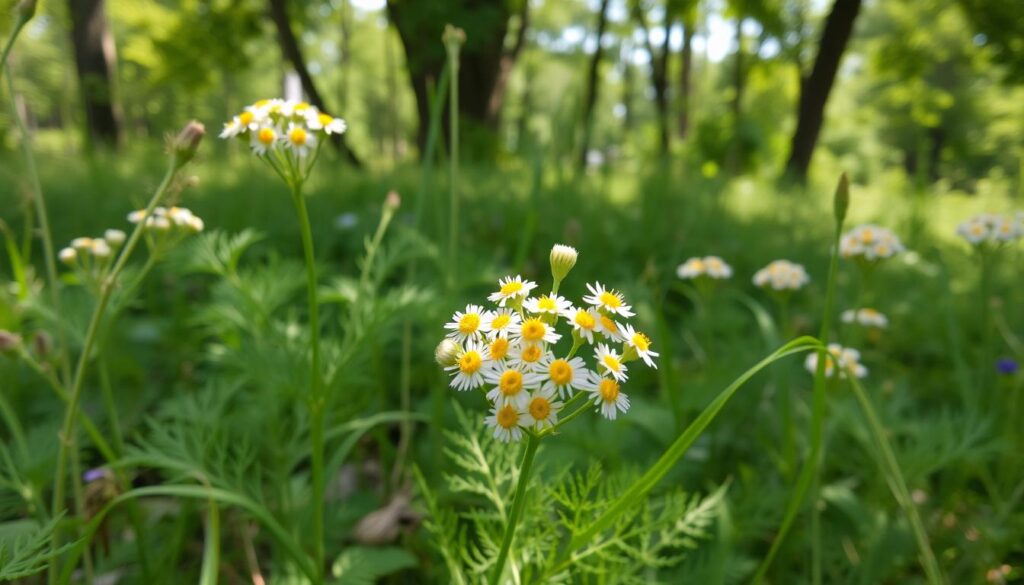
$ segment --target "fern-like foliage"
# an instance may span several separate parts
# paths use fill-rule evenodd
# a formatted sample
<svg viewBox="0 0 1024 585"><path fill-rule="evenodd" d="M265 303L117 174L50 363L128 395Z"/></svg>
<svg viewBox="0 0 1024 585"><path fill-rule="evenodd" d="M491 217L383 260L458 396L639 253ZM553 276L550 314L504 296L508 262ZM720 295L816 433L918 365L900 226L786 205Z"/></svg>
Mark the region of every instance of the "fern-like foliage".
<svg viewBox="0 0 1024 585"><path fill-rule="evenodd" d="M6 526L0 532L0 583L27 577L45 570L51 559L62 554L73 545L67 545L55 551L50 550L49 545L53 534L63 517L58 516L42 526L26 526L34 523L28 521L20 523L18 527ZM14 535L5 535L10 532Z"/></svg>

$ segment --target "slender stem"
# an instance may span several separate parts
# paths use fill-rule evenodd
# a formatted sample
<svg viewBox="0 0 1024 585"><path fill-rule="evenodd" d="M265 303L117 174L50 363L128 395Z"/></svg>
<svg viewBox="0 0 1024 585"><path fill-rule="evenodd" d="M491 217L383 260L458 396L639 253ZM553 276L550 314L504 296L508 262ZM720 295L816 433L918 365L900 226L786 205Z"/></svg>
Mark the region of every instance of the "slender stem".
<svg viewBox="0 0 1024 585"><path fill-rule="evenodd" d="M314 561L318 583L323 581L324 557L324 503L325 489L324 466L324 421L326 402L322 386L321 358L320 353L320 325L318 311L317 279L312 231L300 181L292 182L292 194L300 226L304 257L306 266L311 358L309 407L311 429L310 434L311 446L312 500Z"/></svg>
<svg viewBox="0 0 1024 585"><path fill-rule="evenodd" d="M448 63L451 73L449 83L449 102L450 114L449 118L450 132L450 175L449 179L450 199L448 268L449 288L454 289L458 272L457 267L457 245L459 225L459 202L458 189L459 153L459 57L457 48L448 47Z"/></svg>
<svg viewBox="0 0 1024 585"><path fill-rule="evenodd" d="M116 282L141 237L145 221L137 224L110 272L101 285L99 298L91 316L70 388L64 419L59 437L60 441L56 465L51 511L54 518L63 509L65 494L65 470L69 453L74 445L74 423L76 419L85 375L90 356L97 340L101 323ZM159 204L181 165L176 158L172 158L167 173L145 209L144 217L149 217L155 207ZM55 559L51 564L49 574L49 583L55 583L59 573L59 562ZM51 550L55 555L60 545L60 531L55 529L51 542ZM71 481L80 482L80 477L73 477Z"/></svg>
<svg viewBox="0 0 1024 585"><path fill-rule="evenodd" d="M4 46L2 53L0 56L0 67L3 67L6 71L6 65L8 57L20 32L27 23L29 19L19 16L16 21L15 26L7 42Z"/></svg>
<svg viewBox="0 0 1024 585"><path fill-rule="evenodd" d="M993 390L992 383L992 372L994 365L993 334L993 328L991 310L992 264L991 251L983 249L979 251L980 259L981 280L980 285L981 304L980 308L981 314L982 339L980 373L979 377L982 400L986 401L992 397L987 394Z"/></svg>
<svg viewBox="0 0 1024 585"><path fill-rule="evenodd" d="M530 433L526 450L520 470L514 498L513 505L504 535L502 543L490 581L491 585L497 585L500 581L519 519L523 509L526 495L526 490L536 452L539 445L540 439L536 434Z"/></svg>
<svg viewBox="0 0 1024 585"><path fill-rule="evenodd" d="M6 398L6 391L0 391L0 414L8 428L14 443L23 457L27 460L29 453L23 427L21 425L16 412Z"/></svg>

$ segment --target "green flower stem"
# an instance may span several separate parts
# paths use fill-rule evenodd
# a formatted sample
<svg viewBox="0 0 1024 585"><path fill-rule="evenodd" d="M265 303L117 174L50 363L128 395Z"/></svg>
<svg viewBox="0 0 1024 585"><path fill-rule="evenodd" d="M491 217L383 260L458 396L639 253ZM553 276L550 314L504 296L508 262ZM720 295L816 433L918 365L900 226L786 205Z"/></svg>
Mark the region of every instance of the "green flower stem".
<svg viewBox="0 0 1024 585"><path fill-rule="evenodd" d="M0 417L2 417L9 431L13 441L19 452L24 458L28 458L29 453L23 427L22 427L15 411L7 399L5 391L0 391Z"/></svg>
<svg viewBox="0 0 1024 585"><path fill-rule="evenodd" d="M992 382L994 365L993 333L993 324L991 306L992 276L992 250L980 249L979 253L980 257L980 303L982 335L981 358L979 380L982 400L987 401L992 398L989 394L994 390Z"/></svg>
<svg viewBox="0 0 1024 585"><path fill-rule="evenodd" d="M7 60L17 38L29 19L19 15L16 19L14 28L7 42L4 46L2 53L0 56L0 67L2 67L9 77L9 72L6 67Z"/></svg>
<svg viewBox="0 0 1024 585"><path fill-rule="evenodd" d="M450 110L449 123L450 145L449 160L450 166L449 187L450 193L448 259L448 285L454 291L456 284L458 248L459 210L458 180L459 174L459 48L451 43L446 42L448 61L448 67L451 73L449 81L449 106Z"/></svg>
<svg viewBox="0 0 1024 585"><path fill-rule="evenodd" d="M324 557L324 503L325 489L324 464L324 422L326 403L323 388L320 348L320 325L318 311L317 279L312 231L300 181L291 182L292 194L300 226L304 256L306 265L311 357L309 406L310 412L311 467L312 481L312 509L314 560L316 576L315 583L323 583Z"/></svg>
<svg viewBox="0 0 1024 585"><path fill-rule="evenodd" d="M946 581L930 544L927 534L900 469L898 461L886 436L886 431L873 407L867 394L851 370L847 375L851 387L865 415L881 456L880 464L886 475L887 482L895 498L905 513L910 524L919 549L920 559L928 581L929 585L944 585Z"/></svg>
<svg viewBox="0 0 1024 585"><path fill-rule="evenodd" d="M89 322L68 395L68 401L59 438L60 442L55 471L51 514L54 518L63 510L65 495L65 471L69 454L74 445L74 422L78 416L79 406L85 376L90 357L97 340L102 320L118 278L141 238L145 222L136 225L113 267L102 284L99 297ZM160 203L172 181L183 164L176 156L172 156L168 171L145 209L144 217L149 217L156 206ZM59 563L55 558L49 569L49 581L51 585L56 582L59 569ZM56 555L60 545L60 531L55 529L51 543L51 551ZM80 482L80 477L73 477L71 481Z"/></svg>
<svg viewBox="0 0 1024 585"><path fill-rule="evenodd" d="M497 585L500 581L506 562L517 525L523 509L526 495L526 489L530 476L535 455L541 439L534 433L530 432L523 461L520 467L512 508L501 546L490 581L491 585Z"/></svg>
<svg viewBox="0 0 1024 585"><path fill-rule="evenodd" d="M782 368L779 378L780 405L783 435L783 445L782 449L784 466L784 472L789 478L795 466L795 437L793 419L792 389L790 372L789 368ZM790 294L783 294L778 297L780 332L783 339L788 339L793 335L790 317L789 304Z"/></svg>

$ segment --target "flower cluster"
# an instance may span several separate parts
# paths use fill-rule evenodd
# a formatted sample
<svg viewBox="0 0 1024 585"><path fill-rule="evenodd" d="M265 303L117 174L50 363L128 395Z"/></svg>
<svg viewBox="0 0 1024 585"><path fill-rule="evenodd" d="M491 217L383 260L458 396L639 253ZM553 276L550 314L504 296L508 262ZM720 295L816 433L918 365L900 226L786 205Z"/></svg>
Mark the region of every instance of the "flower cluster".
<svg viewBox="0 0 1024 585"><path fill-rule="evenodd" d="M1019 213L1017 219L993 213L982 213L974 216L958 225L955 232L975 247L989 243L997 245L1012 242L1024 236L1024 222Z"/></svg>
<svg viewBox="0 0 1024 585"><path fill-rule="evenodd" d="M885 228L872 224L865 224L857 227L843 235L840 241L840 255L844 258L861 259L868 262L889 258L905 251L903 244L893 232Z"/></svg>
<svg viewBox="0 0 1024 585"><path fill-rule="evenodd" d="M183 233L185 234L202 232L204 228L204 221L188 209L180 207L156 207L148 217L145 210L136 210L128 214L127 218L130 223L135 224L143 223L143 227L147 232L159 234Z"/></svg>
<svg viewBox="0 0 1024 585"><path fill-rule="evenodd" d="M520 440L524 434L542 431L559 425L559 413L569 405L583 401L592 402L606 419L612 419L629 409L629 399L620 386L628 379L629 363L638 360L656 368L650 338L624 321L635 314L620 293L599 283L587 284L588 294L577 304L557 294L558 285L576 262L576 250L557 245L550 256L555 285L550 293L531 296L537 284L517 276L505 277L498 282L498 290L487 297L494 307L471 304L456 312L445 326L446 337L437 348L435 358L451 375L450 386L459 391L482 389L492 408L485 424L493 428L494 437L504 442ZM593 366L575 354L586 346L591 348ZM567 352L555 350L559 342L571 340L572 344Z"/></svg>
<svg viewBox="0 0 1024 585"><path fill-rule="evenodd" d="M855 349L843 347L835 343L830 343L825 358L825 376L831 378L838 374L838 378L845 378L848 372L852 372L855 377L862 378L868 374L867 368L860 363L860 352ZM818 363L818 352L813 352L807 355L805 362L805 368L813 374L817 371Z"/></svg>
<svg viewBox="0 0 1024 585"><path fill-rule="evenodd" d="M723 261L720 257L714 256L707 256L702 258L698 257L693 257L677 267L677 276L681 279L697 279L701 277L706 277L712 279L726 279L731 278L733 272L732 267Z"/></svg>
<svg viewBox="0 0 1024 585"><path fill-rule="evenodd" d="M789 291L798 290L809 283L810 279L805 269L802 265L781 259L772 262L756 272L753 278L754 285L760 288L769 288L776 291Z"/></svg>
<svg viewBox="0 0 1024 585"><path fill-rule="evenodd" d="M107 265L113 255L124 243L126 236L123 231L115 229L107 229L102 237L98 238L81 237L73 239L68 247L63 248L58 254L60 261L66 265L91 271L99 270Z"/></svg>
<svg viewBox="0 0 1024 585"><path fill-rule="evenodd" d="M304 158L316 149L320 143L320 139L325 136L344 133L347 127L343 120L319 111L316 107L305 102L276 99L264 99L245 107L243 111L226 123L219 137L224 138L238 137L248 140L252 151L261 156L276 151L291 153L298 158Z"/></svg>
<svg viewBox="0 0 1024 585"><path fill-rule="evenodd" d="M884 314L873 308L866 307L858 309L851 309L844 311L841 315L841 321L847 324L851 324L855 323L864 327L872 327L880 329L885 329L888 325L888 318Z"/></svg>

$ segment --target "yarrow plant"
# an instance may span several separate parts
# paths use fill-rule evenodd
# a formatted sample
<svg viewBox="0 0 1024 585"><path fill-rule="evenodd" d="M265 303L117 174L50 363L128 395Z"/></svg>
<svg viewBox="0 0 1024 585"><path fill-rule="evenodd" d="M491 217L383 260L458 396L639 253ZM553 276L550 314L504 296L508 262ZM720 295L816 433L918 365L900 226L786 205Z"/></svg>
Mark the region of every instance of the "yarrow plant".
<svg viewBox="0 0 1024 585"><path fill-rule="evenodd" d="M523 494L539 441L592 408L610 421L629 411L630 401L622 389L635 362L656 368L651 338L624 320L635 315L622 293L597 282L585 285L589 293L576 303L557 294L562 283L577 261L576 249L556 244L549 255L553 282L549 293L530 296L538 285L517 275L505 277L498 281L498 289L488 297L492 308L471 304L456 313L444 327L448 332L435 351L437 361L451 377L450 386L457 391L481 390L491 410L485 421L497 441L514 442L528 438L527 450L519 475L515 499L494 575L501 574L522 505ZM557 350L561 340L572 340L567 352ZM587 358L576 355L585 349Z"/></svg>

